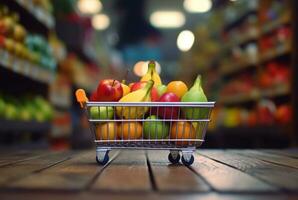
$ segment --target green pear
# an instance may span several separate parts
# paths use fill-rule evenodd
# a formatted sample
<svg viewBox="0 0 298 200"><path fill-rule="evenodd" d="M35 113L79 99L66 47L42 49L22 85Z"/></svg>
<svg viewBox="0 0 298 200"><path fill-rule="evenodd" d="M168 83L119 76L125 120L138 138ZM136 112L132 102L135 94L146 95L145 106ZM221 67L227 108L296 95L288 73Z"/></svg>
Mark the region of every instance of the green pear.
<svg viewBox="0 0 298 200"><path fill-rule="evenodd" d="M201 86L201 75L198 75L193 86L191 87L189 91L185 93L183 97L181 98L181 102L206 102L208 101ZM208 117L209 109L207 108L194 108L184 107L182 109L187 119L204 119Z"/></svg>
<svg viewBox="0 0 298 200"><path fill-rule="evenodd" d="M145 121L143 125L144 137L147 139L162 139L168 136L169 132L169 128L167 124L161 121L157 121L151 122L153 121ZM148 119L154 119L154 120L158 119L156 115L152 115L147 118Z"/></svg>
<svg viewBox="0 0 298 200"><path fill-rule="evenodd" d="M165 85L158 85L157 87L156 85L157 92L158 90L158 95L161 96L167 91L167 86Z"/></svg>
<svg viewBox="0 0 298 200"><path fill-rule="evenodd" d="M91 107L90 109L90 113L91 119L113 119L114 115L114 111L112 107Z"/></svg>

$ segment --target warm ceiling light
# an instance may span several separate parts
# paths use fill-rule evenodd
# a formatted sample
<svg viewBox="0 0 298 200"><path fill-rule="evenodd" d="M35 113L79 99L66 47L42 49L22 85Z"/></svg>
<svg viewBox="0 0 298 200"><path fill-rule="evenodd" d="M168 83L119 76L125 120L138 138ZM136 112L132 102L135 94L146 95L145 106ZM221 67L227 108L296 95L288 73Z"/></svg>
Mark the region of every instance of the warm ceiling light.
<svg viewBox="0 0 298 200"><path fill-rule="evenodd" d="M81 13L86 14L95 14L101 11L102 7L102 5L100 1L98 0L78 0L77 5L78 8Z"/></svg>
<svg viewBox="0 0 298 200"><path fill-rule="evenodd" d="M184 0L184 7L188 12L197 13L201 13L208 12L212 7L212 1L210 0Z"/></svg>
<svg viewBox="0 0 298 200"><path fill-rule="evenodd" d="M160 28L178 28L184 25L185 21L185 17L182 12L176 11L157 11L153 13L152 13L150 17L150 21L153 26Z"/></svg>
<svg viewBox="0 0 298 200"><path fill-rule="evenodd" d="M92 22L91 20L93 28L97 30L106 30L104 29L108 28L109 24L110 24L110 20L108 16L104 14L97 14L92 17Z"/></svg>
<svg viewBox="0 0 298 200"><path fill-rule="evenodd" d="M180 50L185 52L190 50L194 43L195 38L194 34L190 31L189 30L185 30L181 32L178 36L177 41L177 45L179 49Z"/></svg>

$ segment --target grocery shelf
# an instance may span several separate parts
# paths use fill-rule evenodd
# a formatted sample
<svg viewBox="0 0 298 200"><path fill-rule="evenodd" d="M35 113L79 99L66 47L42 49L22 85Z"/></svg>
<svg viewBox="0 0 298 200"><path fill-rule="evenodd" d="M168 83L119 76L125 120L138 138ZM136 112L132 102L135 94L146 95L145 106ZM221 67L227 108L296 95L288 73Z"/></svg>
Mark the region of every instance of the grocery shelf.
<svg viewBox="0 0 298 200"><path fill-rule="evenodd" d="M239 24L249 16L256 13L258 11L254 8L249 8L251 9L248 9L240 14L237 15L239 16L234 17L234 20L229 22L225 25L225 30L228 30Z"/></svg>
<svg viewBox="0 0 298 200"><path fill-rule="evenodd" d="M271 60L280 56L284 56L283 55L291 53L291 47L290 42L287 42L286 44L276 48L271 49L265 52L260 55L260 63L267 62L265 61Z"/></svg>
<svg viewBox="0 0 298 200"><path fill-rule="evenodd" d="M24 121L10 120L0 119L0 124L1 124L0 128L0 132L15 131L20 131L25 132L23 131L34 132L43 132L45 133L49 131L51 127L51 123L50 122L46 122L28 121Z"/></svg>
<svg viewBox="0 0 298 200"><path fill-rule="evenodd" d="M289 15L285 15L275 20L270 22L265 22L267 23L263 25L261 29L261 35L264 35L269 33L273 31L280 26L286 24L290 23L290 17Z"/></svg>
<svg viewBox="0 0 298 200"><path fill-rule="evenodd" d="M51 29L50 30L54 28L55 24L53 16L49 13L48 13L44 10L43 9L33 5L32 1L24 0L13 0L17 3L22 7L25 9L41 23L49 29Z"/></svg>
<svg viewBox="0 0 298 200"><path fill-rule="evenodd" d="M222 76L226 76L248 68L257 66L258 62L259 61L256 61L252 62L245 62L237 64L232 64L228 67L221 67L220 69L220 73Z"/></svg>
<svg viewBox="0 0 298 200"><path fill-rule="evenodd" d="M242 94L232 95L225 97L221 97L221 101L220 99L219 102L226 105L235 104L241 104L259 100L261 98L272 98L287 95L291 94L290 93L290 87L287 85L280 85L280 86L275 88L269 89L255 89L251 92L246 94L247 93Z"/></svg>
<svg viewBox="0 0 298 200"><path fill-rule="evenodd" d="M260 34L258 30L257 31L257 27L256 26L254 31L249 31L240 37L236 39L232 43L232 41L227 44L225 48L228 49L233 47L242 45L251 41L257 40L259 38Z"/></svg>
<svg viewBox="0 0 298 200"><path fill-rule="evenodd" d="M0 62L0 66L20 75L30 78L39 82L45 83L47 84L51 83L54 79L54 72L44 69L39 66L35 64L33 64L25 60L18 58L15 56L6 51L7 50L0 49L0 58L1 56Z"/></svg>

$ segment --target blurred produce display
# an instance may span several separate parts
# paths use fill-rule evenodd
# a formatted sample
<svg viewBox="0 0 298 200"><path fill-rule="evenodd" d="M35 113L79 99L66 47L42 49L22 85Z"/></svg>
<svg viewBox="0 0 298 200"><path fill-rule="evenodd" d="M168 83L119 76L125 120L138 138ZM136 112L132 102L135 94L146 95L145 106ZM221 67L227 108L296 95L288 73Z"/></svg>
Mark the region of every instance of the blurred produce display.
<svg viewBox="0 0 298 200"><path fill-rule="evenodd" d="M1 94L0 97L0 115L2 119L11 120L29 121L33 121L42 122L51 121L53 117L53 109L49 102L42 97L40 96L33 97L31 96L19 97L17 98L9 95Z"/></svg>
<svg viewBox="0 0 298 200"><path fill-rule="evenodd" d="M256 128L251 130L257 130L261 127L276 126L290 126L293 122L292 106L291 97L293 91L290 90L293 66L291 61L293 32L291 24L291 18L290 5L289 1L273 0L263 1L254 0L250 1L234 1L223 5L210 13L209 20L218 18L217 16L221 13L221 19L217 19L218 23L224 18L225 22L218 31L212 27L208 28L207 26L198 24L198 42L190 53L196 56L199 61L193 60L197 69L192 71L202 71L206 78L206 92L212 99L217 101L219 106L212 114L213 121L209 126L210 131L219 131L224 127L228 128L247 127ZM205 42L210 40L210 43L217 43L218 45L214 45L214 54L210 54L209 48L204 49L206 44ZM212 58L211 60L204 58Z"/></svg>

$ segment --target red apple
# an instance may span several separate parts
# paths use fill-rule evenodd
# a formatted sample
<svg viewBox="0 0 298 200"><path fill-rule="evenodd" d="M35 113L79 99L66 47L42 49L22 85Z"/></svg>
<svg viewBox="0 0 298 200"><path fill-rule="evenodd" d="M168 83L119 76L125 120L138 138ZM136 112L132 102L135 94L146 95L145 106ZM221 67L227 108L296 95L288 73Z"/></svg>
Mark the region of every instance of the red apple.
<svg viewBox="0 0 298 200"><path fill-rule="evenodd" d="M179 116L179 107L159 107L156 112L157 115L162 118L171 119L177 119ZM158 100L158 102L180 102L180 98L178 96L171 92L165 92Z"/></svg>
<svg viewBox="0 0 298 200"><path fill-rule="evenodd" d="M118 101L123 95L123 89L120 82L116 80L110 79L101 80L97 88L97 97L98 101Z"/></svg>
<svg viewBox="0 0 298 200"><path fill-rule="evenodd" d="M131 85L131 92L145 87L147 83L147 81L143 81L141 82L137 82ZM158 90L157 91L156 87L153 86L151 90L151 101L153 101L153 102L158 100L159 99Z"/></svg>

